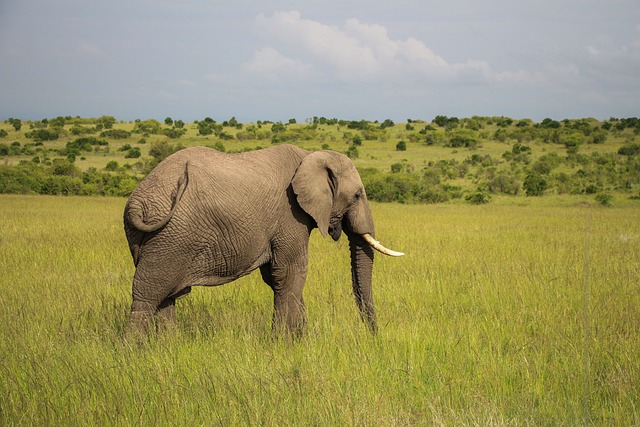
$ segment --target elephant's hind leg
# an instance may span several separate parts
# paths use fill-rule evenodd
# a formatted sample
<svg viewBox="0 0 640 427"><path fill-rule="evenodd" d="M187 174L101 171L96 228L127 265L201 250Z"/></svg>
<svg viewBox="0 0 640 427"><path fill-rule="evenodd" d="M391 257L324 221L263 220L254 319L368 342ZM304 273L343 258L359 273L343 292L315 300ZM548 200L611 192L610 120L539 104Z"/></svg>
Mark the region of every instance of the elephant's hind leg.
<svg viewBox="0 0 640 427"><path fill-rule="evenodd" d="M157 332L163 332L169 330L174 329L177 323L176 319L175 298L167 298L162 301L158 307L157 314L156 322Z"/></svg>
<svg viewBox="0 0 640 427"><path fill-rule="evenodd" d="M149 333L156 328L165 330L167 326L175 323L175 296L171 294L174 287L174 278L160 277L152 277L150 280L138 270L135 274L132 289L132 301L129 324L129 331L137 331L144 334Z"/></svg>
<svg viewBox="0 0 640 427"><path fill-rule="evenodd" d="M140 334L145 335L151 330L154 319L153 318L154 314L152 311L144 310L136 310L132 307L129 318L129 324L127 328L127 335L131 335Z"/></svg>
<svg viewBox="0 0 640 427"><path fill-rule="evenodd" d="M189 286L174 294L164 299L158 306L156 316L156 324L158 332L174 329L177 324L175 301L187 295L191 292L191 287Z"/></svg>

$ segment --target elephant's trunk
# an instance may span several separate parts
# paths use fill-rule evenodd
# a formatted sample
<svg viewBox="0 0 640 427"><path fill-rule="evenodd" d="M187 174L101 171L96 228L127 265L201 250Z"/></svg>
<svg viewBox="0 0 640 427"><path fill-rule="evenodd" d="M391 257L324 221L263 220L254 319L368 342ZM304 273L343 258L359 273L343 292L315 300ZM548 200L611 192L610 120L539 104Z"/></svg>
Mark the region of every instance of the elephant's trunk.
<svg viewBox="0 0 640 427"><path fill-rule="evenodd" d="M347 233L350 245L353 291L362 319L367 325L370 331L375 334L377 331L377 323L374 303L372 293L372 271L373 267L374 251L371 245L367 243L364 237L358 234Z"/></svg>

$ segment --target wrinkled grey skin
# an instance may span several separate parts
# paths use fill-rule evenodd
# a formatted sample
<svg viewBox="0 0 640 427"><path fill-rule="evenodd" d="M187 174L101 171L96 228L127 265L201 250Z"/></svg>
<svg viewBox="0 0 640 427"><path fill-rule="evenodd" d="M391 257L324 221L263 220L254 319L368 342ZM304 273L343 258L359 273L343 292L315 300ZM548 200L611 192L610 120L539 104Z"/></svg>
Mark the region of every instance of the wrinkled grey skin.
<svg viewBox="0 0 640 427"><path fill-rule="evenodd" d="M360 237L364 232L375 236L373 218L360 177L351 161L344 155L329 151L310 152L290 145L282 145L257 151L239 154L227 154L201 147L184 149L165 159L141 182L129 198L124 211L124 228L136 268L133 283L130 329L148 331L156 314L159 322L175 323L175 300L189 292L192 286L214 286L228 283L259 268L263 279L274 291L273 328L298 333L306 322L303 289L307 273L309 234L316 226L324 237L329 235L336 241L344 231L350 242L353 291L362 318L373 333L377 329L371 285L374 250Z"/></svg>

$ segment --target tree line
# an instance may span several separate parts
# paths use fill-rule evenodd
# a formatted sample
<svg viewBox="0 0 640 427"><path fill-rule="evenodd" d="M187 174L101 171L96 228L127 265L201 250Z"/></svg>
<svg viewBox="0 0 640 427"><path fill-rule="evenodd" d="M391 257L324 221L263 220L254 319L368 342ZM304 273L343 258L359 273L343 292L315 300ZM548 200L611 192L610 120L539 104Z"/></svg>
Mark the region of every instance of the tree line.
<svg viewBox="0 0 640 427"><path fill-rule="evenodd" d="M529 119L517 120L505 117L483 117L459 118L440 115L430 122L410 119L398 126L392 121L343 120L312 117L299 126L293 118L286 123L265 121L248 124L240 123L235 117L219 122L209 117L193 122L192 126L202 138L213 137L215 142L206 145L221 151L234 141L255 141L268 144L317 142L322 143L328 138L327 127L338 130L345 145L344 153L355 160L368 145L388 141L392 136L400 139L394 146L396 151L412 151L416 145L441 147L468 152L468 156L417 165L407 161L392 164L390 170L385 171L370 167L359 167L370 200L410 203L435 203L462 198L472 203L486 203L496 194L539 196L552 191L557 194L603 194L611 191L624 192L635 198L640 182L640 146L636 138L640 133L640 121L636 118L611 119L601 122L591 119L543 120L538 124ZM29 122L11 118L5 122L19 132L26 124L29 128L23 135L33 142L0 142L0 156L34 156L31 162L24 161L17 166L0 166L0 193L89 194L124 196L131 192L138 181L166 156L186 146L180 140L187 132L186 123L168 117L162 122L153 119L136 121L126 130L116 127L117 120L111 116L88 119L68 116ZM75 165L76 160L90 154L110 151L109 141L128 141L117 144L125 159L135 159L134 165L110 161L102 171L92 168L82 172ZM57 140L62 134L68 139L63 149L52 150L60 158L53 159L40 155L45 145ZM612 138L625 141L616 151L594 150L587 152L582 148L606 144ZM482 145L488 141L506 144L504 152L497 156L481 152ZM168 139L152 143L147 156L143 156L139 145L155 134ZM542 155L532 156L533 148L548 145L561 148ZM0 138L7 138L8 132L1 128Z"/></svg>

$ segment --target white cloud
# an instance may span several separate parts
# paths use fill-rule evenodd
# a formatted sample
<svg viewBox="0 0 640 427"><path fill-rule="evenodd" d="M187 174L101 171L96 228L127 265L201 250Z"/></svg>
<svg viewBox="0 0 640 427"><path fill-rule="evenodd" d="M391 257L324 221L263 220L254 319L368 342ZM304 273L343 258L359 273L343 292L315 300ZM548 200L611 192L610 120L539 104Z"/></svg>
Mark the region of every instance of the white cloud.
<svg viewBox="0 0 640 427"><path fill-rule="evenodd" d="M601 50L594 46L589 45L587 48L586 48L589 55L594 58L597 58L602 54Z"/></svg>
<svg viewBox="0 0 640 427"><path fill-rule="evenodd" d="M280 80L287 81L292 79L297 80L303 79L312 75L313 73L312 67L299 61L288 58L279 53L276 49L270 47L266 47L255 53L253 60L244 66L245 71L251 74L265 77L271 80Z"/></svg>
<svg viewBox="0 0 640 427"><path fill-rule="evenodd" d="M277 12L270 16L258 15L257 24L270 38L275 47L266 47L255 54L255 58L248 68L252 72L274 73L278 70L286 69L301 77L313 71L330 79L351 82L381 80L411 83L428 81L495 82L538 82L542 78L524 70L495 72L487 61L474 59L458 63L450 63L424 42L413 37L403 40L393 39L385 26L365 23L357 19L348 19L341 28L304 18L299 11Z"/></svg>
<svg viewBox="0 0 640 427"><path fill-rule="evenodd" d="M307 57L314 62L316 66L327 67L337 72L345 78L355 73L360 75L365 74L377 65L374 54L371 48L338 28L310 20L302 19L299 12L293 11L291 12L278 12L269 17L260 14L257 21L260 27L279 42L289 49L302 56Z"/></svg>
<svg viewBox="0 0 640 427"><path fill-rule="evenodd" d="M451 71L449 64L420 41L412 38L403 41L391 39L386 28L380 25L363 23L356 19L350 19L340 28L303 18L298 11L275 13L271 16L260 15L257 20L260 27L278 43L293 54L306 58L314 67L335 78L343 80L356 80L386 76L395 76L409 71L442 74Z"/></svg>

